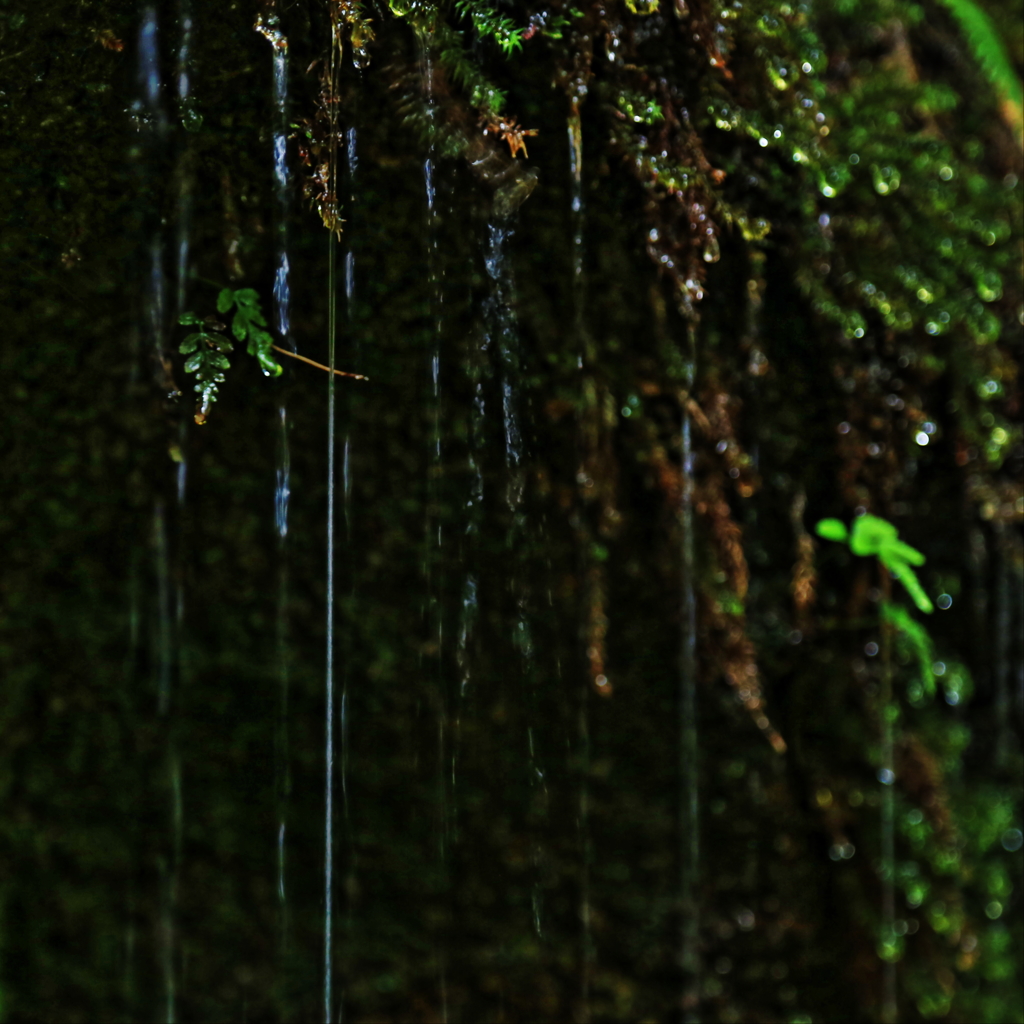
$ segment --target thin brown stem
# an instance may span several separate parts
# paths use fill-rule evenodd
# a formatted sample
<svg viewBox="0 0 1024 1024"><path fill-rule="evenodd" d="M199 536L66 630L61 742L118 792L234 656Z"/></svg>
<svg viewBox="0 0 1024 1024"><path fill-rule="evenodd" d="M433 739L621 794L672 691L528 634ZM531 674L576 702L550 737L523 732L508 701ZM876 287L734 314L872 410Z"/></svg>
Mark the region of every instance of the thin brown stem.
<svg viewBox="0 0 1024 1024"><path fill-rule="evenodd" d="M270 346L277 352L304 362L327 372L332 372L330 367L321 364L301 355L289 351L274 345ZM360 374L334 369L333 372L338 375L359 380L370 380L367 376Z"/></svg>

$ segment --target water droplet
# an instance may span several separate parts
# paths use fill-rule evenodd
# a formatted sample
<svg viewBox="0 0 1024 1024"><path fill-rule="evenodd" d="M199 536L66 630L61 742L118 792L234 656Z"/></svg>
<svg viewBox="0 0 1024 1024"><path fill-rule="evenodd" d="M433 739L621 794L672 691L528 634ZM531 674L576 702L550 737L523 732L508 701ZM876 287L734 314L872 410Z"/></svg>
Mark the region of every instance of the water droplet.
<svg viewBox="0 0 1024 1024"><path fill-rule="evenodd" d="M1004 849L1010 852L1015 852L1020 849L1024 843L1024 835L1020 829L1015 829L1011 828L1006 830L1001 837L1001 843Z"/></svg>

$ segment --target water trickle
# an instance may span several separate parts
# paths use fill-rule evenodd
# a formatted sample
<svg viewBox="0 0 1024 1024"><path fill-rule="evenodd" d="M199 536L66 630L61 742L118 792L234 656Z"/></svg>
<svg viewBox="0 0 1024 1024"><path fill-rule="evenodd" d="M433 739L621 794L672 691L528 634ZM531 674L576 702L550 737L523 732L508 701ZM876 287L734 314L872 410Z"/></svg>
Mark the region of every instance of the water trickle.
<svg viewBox="0 0 1024 1024"><path fill-rule="evenodd" d="M279 437L279 457L276 472L276 483L274 504L275 510L275 522L279 538L282 542L288 535L288 514L290 494L290 450L288 434L288 420L286 408L283 403L278 410L280 430Z"/></svg>
<svg viewBox="0 0 1024 1024"><path fill-rule="evenodd" d="M682 483L680 511L682 532L681 570L681 649L679 742L680 758L680 905L682 917L680 939L681 1007L684 1021L700 1020L699 883L699 783L698 762L699 740L696 714L697 643L693 490L694 486L694 459L691 419L688 409L684 408L681 431ZM690 328L691 359L688 366L687 383L692 388L694 331Z"/></svg>
<svg viewBox="0 0 1024 1024"><path fill-rule="evenodd" d="M589 680L583 679L578 691L577 722L577 767L579 782L577 828L580 863L579 912L580 922L580 1019L585 1022L590 1020L590 993L593 953L591 922L590 868L592 853L590 832L588 779L590 770ZM580 390L584 397L588 392L586 373L591 361L591 352L584 320L585 296L584 259L584 220L582 184L582 127L578 107L574 100L568 122L568 152L570 176L571 265L572 275L571 286L574 334L578 348L577 365L580 375ZM577 415L577 441L581 457L581 468L578 479L586 479L582 464L586 456L584 413ZM591 548L586 529L581 526L579 531L584 549ZM580 572L583 577L590 575L581 559Z"/></svg>
<svg viewBox="0 0 1024 1024"><path fill-rule="evenodd" d="M290 684L288 536L291 470L288 409L283 396L278 407L279 427L275 476L274 513L278 544L278 588L276 634L277 649L278 703L275 737L274 775L277 825L276 845L279 928L279 955L283 961L287 953L289 928L286 856L291 784L289 710ZM272 8L257 17L255 28L272 46L272 90L273 122L272 163L276 202L274 216L275 272L273 290L273 321L282 343L295 352L295 346L290 334L290 308L291 302L288 221L291 175L287 154L289 87L288 39L281 30L277 12Z"/></svg>
<svg viewBox="0 0 1024 1024"><path fill-rule="evenodd" d="M159 501L154 508L154 527L155 569L157 585L158 621L156 642L157 650L157 707L160 714L165 715L169 709L171 676L173 660L173 628L171 612L171 594L172 584L170 576L169 551L164 505Z"/></svg>
<svg viewBox="0 0 1024 1024"><path fill-rule="evenodd" d="M279 901L282 905L286 905L285 866L285 853L286 823L282 820L279 825L277 850L278 852L278 882L277 889Z"/></svg>
<svg viewBox="0 0 1024 1024"><path fill-rule="evenodd" d="M428 296L431 318L431 335L428 365L431 415L430 466L428 471L424 561L426 626L433 654L437 699L436 735L437 739L437 846L442 890L447 891L450 881L448 875L448 855L450 822L447 778L449 753L449 700L443 670L445 650L442 602L443 582L440 573L445 539L441 514L442 440L441 415L442 386L441 375L441 346L444 317L443 286L444 271L440 248L440 212L437 207L438 192L436 179L438 116L431 42L424 38L421 42L421 71L429 141L423 167L426 214ZM446 940L442 934L438 947L438 977L442 1021L448 1021Z"/></svg>
<svg viewBox="0 0 1024 1024"><path fill-rule="evenodd" d="M336 278L336 236L332 231L329 236L328 294L328 334L329 356L327 447L328 469L327 490L326 623L325 688L326 693L325 730L325 841L324 886L325 920L324 927L324 1011L326 1024L331 1024L333 1003L332 984L333 956L333 839L334 739L334 653L335 521L336 499L335 472L336 423L335 408L336 308L335 290Z"/></svg>
<svg viewBox="0 0 1024 1024"><path fill-rule="evenodd" d="M513 517L506 540L506 549L513 554L528 546L530 523L522 512L525 478L523 429L521 425L522 383L520 341L515 309L515 282L509 246L513 235L511 220L497 212L489 224L484 263L492 286L484 307L487 332L483 347L485 354L494 344L497 350L502 407L504 449L506 474L505 502ZM543 787L541 830L546 827L547 788L534 725L540 715L536 707L534 649L529 620L529 590L522 565L514 563L509 584L517 611L512 624L512 645L518 655L518 668L527 708L527 768L529 788ZM541 875L545 854L543 842L539 835L534 838L531 852L533 879L531 895L534 929L539 939L543 936L543 891ZM482 439L484 420L482 389L478 381L473 433ZM478 459L474 458L471 463L476 474L471 509L482 493Z"/></svg>
<svg viewBox="0 0 1024 1024"><path fill-rule="evenodd" d="M255 27L272 45L273 158L273 175L276 193L275 236L274 320L276 329L286 344L295 352L295 347L290 336L290 264L288 248L288 211L290 199L291 172L287 154L289 91L289 47L287 38L281 30L276 12L272 10L265 16L258 16Z"/></svg>
<svg viewBox="0 0 1024 1024"><path fill-rule="evenodd" d="M488 241L485 257L485 264L491 283L491 293L486 302L485 311L489 333L496 341L501 374L501 385L506 467L508 478L506 500L511 510L515 511L521 505L524 484L521 465L523 456L519 408L520 404L520 347L517 324L514 312L514 280L507 246L512 236L512 228L507 221L492 222L488 226Z"/></svg>
<svg viewBox="0 0 1024 1024"><path fill-rule="evenodd" d="M337 232L331 230L328 239L328 358L327 491L326 596L325 715L324 928L324 1013L327 1024L333 1020L333 922L334 854L335 695L334 663L335 659L335 568L336 546L336 395L335 380L337 329ZM335 103L331 111L331 128L330 179L336 195L337 165L338 109ZM339 48L336 44L331 48L329 79L331 83L337 83Z"/></svg>
<svg viewBox="0 0 1024 1024"><path fill-rule="evenodd" d="M190 249L193 176L191 170L191 147L185 145L178 162L178 237L176 258L177 316L185 311ZM179 116L186 128L193 128L196 116L192 104L190 75L192 60L192 44L193 22L188 1L183 0L179 12L180 39L177 62L177 92Z"/></svg>
<svg viewBox="0 0 1024 1024"><path fill-rule="evenodd" d="M357 129L353 126L347 129L346 136L346 151L349 187L349 217L351 221L356 201L355 189L358 169L358 142ZM355 253L350 240L347 247L345 257L345 290L347 305L347 317L350 327L354 319L355 309Z"/></svg>
<svg viewBox="0 0 1024 1024"><path fill-rule="evenodd" d="M161 99L162 86L159 65L159 29L155 7L148 7L143 10L138 39L138 55L137 76L140 98L134 105L140 125L163 131L167 126L166 116L163 110Z"/></svg>
<svg viewBox="0 0 1024 1024"><path fill-rule="evenodd" d="M542 876L546 858L545 846L540 836L536 836L532 845L532 862L534 878L531 893L531 902L534 930L538 939L544 939L544 908ZM532 790L540 789L542 828L546 829L550 802L546 775L533 725L527 727L528 762L529 782ZM526 671L526 683L531 687L530 698L534 696L532 685L532 644L527 630L522 642ZM534 706L529 717L534 720L538 717ZM525 621L521 621L521 625L525 626Z"/></svg>
<svg viewBox="0 0 1024 1024"><path fill-rule="evenodd" d="M275 789L277 817L277 854L280 939L282 957L287 946L288 926L285 855L291 784L290 777L289 720L290 655L288 637L289 581L287 547L291 468L288 419L286 407L283 403L278 408L279 436L274 504L275 523L278 536L278 594L276 632L278 688L278 709L275 733Z"/></svg>
<svg viewBox="0 0 1024 1024"><path fill-rule="evenodd" d="M177 623L179 630L183 613L183 599L172 578L170 548L165 508L159 500L154 507L153 540L157 596L155 640L155 659L157 670L157 711L167 724L165 734L166 778L170 801L171 832L170 849L159 854L160 880L160 966L163 979L164 1020L172 1024L176 1014L176 983L174 959L177 882L182 833L182 812L180 766L169 721L172 681L175 665Z"/></svg>
<svg viewBox="0 0 1024 1024"><path fill-rule="evenodd" d="M288 45L285 39L282 45L275 45L273 49L273 86L276 121L274 136L274 170L277 183L280 189L287 189L289 182L289 172L286 153L287 149L287 140L286 129L288 94Z"/></svg>
<svg viewBox="0 0 1024 1024"><path fill-rule="evenodd" d="M180 16L181 38L178 57L178 96L180 108L184 109L190 98L190 81L191 41L193 25L193 20L187 8L183 3Z"/></svg>
<svg viewBox="0 0 1024 1024"><path fill-rule="evenodd" d="M177 503L180 509L185 506L187 478L187 460L185 456L185 444L187 436L187 420L183 417L179 429L179 437L178 450L180 460L177 465L176 476L176 485Z"/></svg>
<svg viewBox="0 0 1024 1024"><path fill-rule="evenodd" d="M294 352L294 345L290 336L290 266L288 250L287 216L289 199L290 172L287 157L288 93L288 50L286 41L283 46L275 46L273 51L275 124L274 141L274 175L277 186L278 214L277 237L277 264L275 272L274 293L275 321L278 332Z"/></svg>
<svg viewBox="0 0 1024 1024"><path fill-rule="evenodd" d="M483 387L478 367L470 413L469 448L470 484L464 507L465 527L461 550L463 574L456 654L458 673L458 691L453 724L453 739L450 758L451 764L452 832L457 835L459 806L457 782L462 720L467 698L474 679L474 649L479 613L478 545L483 515L484 483L482 469L482 461L485 442L486 410ZM486 354L486 335L482 350Z"/></svg>
<svg viewBox="0 0 1024 1024"><path fill-rule="evenodd" d="M187 296L192 209L193 177L191 169L191 151L187 146L183 151L178 164L177 242L176 289L176 318L185 312ZM183 415L180 420L176 456L177 460L177 500L179 508L183 508L185 503L188 465L187 458L188 415ZM154 318L161 323L163 302L162 260L159 254L159 241L154 239L153 267L159 279L151 284L151 290L155 298L153 302ZM183 27L182 53L180 60L184 63L188 58L188 39L192 24L188 20L188 28ZM162 346L162 339L157 336L154 341L158 348Z"/></svg>
<svg viewBox="0 0 1024 1024"><path fill-rule="evenodd" d="M339 785L341 797L341 816L344 863L341 869L345 879L342 889L345 899L343 950L352 950L355 909L353 894L356 890L357 862L350 787L351 737L351 711L350 690L353 641L352 616L345 616L341 635L342 665L339 678ZM355 341L355 280L356 262L353 241L358 139L356 127L350 125L345 132L345 154L348 194L344 239L343 272L348 345L345 358L350 363L358 361L358 347ZM356 601L355 555L353 547L354 511L353 503L354 467L353 407L357 397L349 388L343 394L341 453L341 495L345 540L344 570L349 582L349 606L354 608ZM338 996L339 1020L344 1018L346 989L342 989ZM348 976L348 960L343 974Z"/></svg>
<svg viewBox="0 0 1024 1024"><path fill-rule="evenodd" d="M164 331L166 299L166 283L163 265L163 246L159 234L155 234L150 243L150 262L146 300L146 320L152 347L158 357L162 355L164 344Z"/></svg>

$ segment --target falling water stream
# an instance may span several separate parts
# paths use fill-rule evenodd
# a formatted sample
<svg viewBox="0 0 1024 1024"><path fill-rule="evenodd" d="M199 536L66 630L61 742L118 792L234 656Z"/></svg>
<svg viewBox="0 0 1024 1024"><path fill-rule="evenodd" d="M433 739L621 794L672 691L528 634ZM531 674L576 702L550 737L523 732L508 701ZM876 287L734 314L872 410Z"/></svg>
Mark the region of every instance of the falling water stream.
<svg viewBox="0 0 1024 1024"><path fill-rule="evenodd" d="M350 614L346 619L344 642L345 663L342 678L339 713L340 743L340 783L342 802L342 821L344 833L346 910L345 915L346 949L352 948L354 923L354 894L357 882L356 842L353 826L349 774L351 753L350 689L353 645L352 618ZM353 241L358 157L358 138L356 126L349 126L346 131L346 165L348 188L348 213L345 232L344 281L348 343L346 353L351 365L359 365L358 345L356 341L356 258ZM346 394L342 460L342 495L349 584L350 608L356 606L356 574L354 570L355 551L353 544L354 513L353 500L353 467L354 447L353 414L356 395L349 389ZM339 1021L344 1019L345 996L343 991L340 1001ZM351 981L350 972L346 963L346 990Z"/></svg>
<svg viewBox="0 0 1024 1024"><path fill-rule="evenodd" d="M178 207L177 216L178 238L176 258L177 316L186 310L190 252L190 239L193 204L193 188L192 147L186 145L182 150L178 163ZM191 92L193 21L190 3L184 0L179 7L179 26L180 38L177 62L177 92L179 117L187 129L196 127ZM188 421L183 417L183 425Z"/></svg>
<svg viewBox="0 0 1024 1024"><path fill-rule="evenodd" d="M443 460L441 414L441 351L444 322L444 268L440 245L441 216L438 204L437 172L438 114L434 83L434 57L429 40L421 39L421 70L428 136L427 153L423 163L423 174L426 205L427 283L430 327L429 362L430 455L428 473L424 570L426 582L426 610L427 644L435 670L437 801L437 845L440 885L446 899L449 888L448 865L450 834L448 789L449 701L444 674L445 656L442 562L445 540L441 513ZM442 1022L448 1020L447 964L447 920L437 950Z"/></svg>
<svg viewBox="0 0 1024 1024"><path fill-rule="evenodd" d="M184 594L182 589L180 522L185 499L186 464L179 430L178 443L170 449L176 457L175 477L176 512L171 512L159 497L154 505L152 538L156 587L154 661L156 668L156 711L163 724L162 782L168 805L167 836L157 858L159 870L159 954L163 988L162 1018L169 1024L177 1019L177 906L183 835L183 807L181 765L176 742L172 698L181 670L181 645L184 620ZM163 103L164 88L160 68L160 31L155 7L144 7L139 27L137 53L137 96L132 108L143 152L151 157L163 151L168 137L168 122ZM170 400L173 389L166 354L167 283L164 269L165 247L163 223L155 211L149 211L147 221L149 268L143 295L143 322L157 384ZM188 265L188 239L190 215L190 186L184 166L179 175L177 287L177 305L182 304ZM186 15L181 23L179 90L188 88L187 69L192 26Z"/></svg>
<svg viewBox="0 0 1024 1024"><path fill-rule="evenodd" d="M578 827L580 858L580 878L579 913L581 930L580 1019L584 1024L590 1019L590 998L593 949L591 930L591 909L590 876L592 854L589 817L590 729L589 714L590 680L582 679L579 689L578 721L579 765ZM590 345L584 319L586 288L584 273L584 215L583 204L582 127L577 100L573 100L567 125L570 180L570 206L573 313L582 393L588 392L586 375L590 354ZM579 482L585 481L586 444L582 437L586 428L581 425ZM580 570L582 580L589 578L588 551ZM582 508L576 514L582 517Z"/></svg>
<svg viewBox="0 0 1024 1024"><path fill-rule="evenodd" d="M326 1024L331 1024L333 1008L332 980L333 960L333 855L334 743L334 588L336 487L335 482L335 389L336 309L335 289L336 277L336 239L333 232L329 234L328 297L328 335L329 357L327 447L328 468L327 487L326 603L325 710L325 817L324 906L324 1011Z"/></svg>
<svg viewBox="0 0 1024 1024"><path fill-rule="evenodd" d="M530 620L530 596L520 552L530 544L530 525L523 509L525 478L524 436L521 421L523 404L520 341L515 311L515 284L509 247L513 236L513 212L506 213L495 212L489 222L484 264L490 283L490 292L485 303L486 334L483 347L485 358L494 347L498 360L502 410L505 474L504 496L510 519L505 546L513 568L508 582L515 611L512 628L512 645L518 656L517 670L522 684L527 711L525 743L527 772L530 791L540 786L542 815L545 819L548 802L546 776L537 724L535 655ZM545 857L544 843L535 835L531 855L534 876L531 895L534 929L538 939L543 937L543 892L541 873ZM475 599L475 579L468 574L465 601ZM483 427L483 399L480 393L478 400L481 431Z"/></svg>
<svg viewBox="0 0 1024 1024"><path fill-rule="evenodd" d="M278 434L275 471L274 516L278 547L278 565L276 631L278 691L274 768L276 812L276 885L279 919L279 961L283 967L287 955L289 928L287 875L286 864L291 783L289 714L290 682L288 530L291 477L290 424L286 397L282 394L277 408ZM257 19L255 28L271 44L273 129L272 161L275 202L273 225L274 241L273 325L283 345L292 351L296 350L291 334L291 293L288 222L291 198L291 172L287 151L289 100L289 47L287 37L282 32L277 11L272 8Z"/></svg>
<svg viewBox="0 0 1024 1024"><path fill-rule="evenodd" d="M682 532L681 571L681 608L680 735L680 794L681 798L680 903L682 913L680 943L680 964L682 975L681 1008L686 1021L698 1021L700 999L699 900L699 781L697 760L699 749L696 700L697 650L696 603L694 587L695 559L693 494L694 476L694 458L690 412L684 408L681 431L681 457L682 481L680 509ZM691 361L687 385L693 386L693 369Z"/></svg>

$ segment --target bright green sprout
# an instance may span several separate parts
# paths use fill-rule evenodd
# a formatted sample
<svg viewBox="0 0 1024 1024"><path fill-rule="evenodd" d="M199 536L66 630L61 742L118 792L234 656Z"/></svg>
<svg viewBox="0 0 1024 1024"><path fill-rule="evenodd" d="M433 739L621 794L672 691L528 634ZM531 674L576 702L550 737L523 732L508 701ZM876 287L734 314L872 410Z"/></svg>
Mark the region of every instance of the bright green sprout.
<svg viewBox="0 0 1024 1024"><path fill-rule="evenodd" d="M899 540L897 528L884 519L869 515L864 515L855 519L851 533L842 521L833 518L823 519L816 526L816 533L826 539L847 543L854 554L861 556L876 555L893 576L901 581L919 610L926 613L933 612L933 606L911 567L923 565L925 561L924 555L912 547Z"/></svg>

